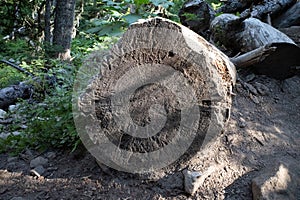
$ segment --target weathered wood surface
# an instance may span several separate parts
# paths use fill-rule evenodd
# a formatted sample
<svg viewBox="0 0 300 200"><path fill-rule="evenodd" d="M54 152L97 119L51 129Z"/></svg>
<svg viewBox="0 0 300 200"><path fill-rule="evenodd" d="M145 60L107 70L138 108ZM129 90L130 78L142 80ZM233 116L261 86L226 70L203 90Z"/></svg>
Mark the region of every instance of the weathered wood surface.
<svg viewBox="0 0 300 200"><path fill-rule="evenodd" d="M231 23L238 21L239 17L231 14L222 14L214 19L211 24L211 29L213 37L215 42L218 41L225 45L226 47L231 48L238 52L248 52L257 48L273 43L286 43L295 44L288 36L273 27L254 18L249 18L243 21L239 24L235 23Z"/></svg>
<svg viewBox="0 0 300 200"><path fill-rule="evenodd" d="M97 159L110 166L122 170L140 172L160 168L166 162L174 156L173 151L164 156L164 151L159 151L167 145L173 145L173 139L183 125L189 132L194 126L190 125L191 121L184 118L196 116L195 111L186 112L186 103L182 103L180 99L194 95L196 99L196 108L200 110L199 120L195 123L199 126L193 131L196 135L190 146L189 136L184 131L179 133L178 142L189 146L187 152L181 157L180 161L174 159L172 162L183 164L185 160L200 150L201 146L211 142L222 130L229 116L231 104L231 88L235 81L235 69L228 57L201 37L187 28L168 20L160 18L155 18L131 25L120 41L111 49L101 66L101 75L94 78L86 91L94 91L95 113L86 114L79 118L75 119L76 124L87 124L92 127L88 130L98 130L97 123L105 133L110 142L119 148L119 152L130 152L129 157L125 163L119 163L119 159L113 160L114 156L118 159L118 155L100 157L98 152L92 150L103 146L100 139L94 138L91 143L88 137L83 140L86 146ZM89 92L78 99L78 110L84 112L91 102ZM151 136L147 131L141 135L134 131L153 126L160 129ZM130 103L121 105L126 95L130 95ZM141 159L135 163L139 155L148 155L147 159ZM174 151L175 155L180 152L182 148L179 144ZM153 109L152 105L160 105L158 110ZM156 158L152 160L152 155L161 152ZM120 97L117 102L113 99ZM160 128L161 121L165 122ZM118 102L116 109L114 103Z"/></svg>
<svg viewBox="0 0 300 200"><path fill-rule="evenodd" d="M280 28L279 30L284 33L289 37L300 47L300 26L291 26L293 27L284 28Z"/></svg>
<svg viewBox="0 0 300 200"><path fill-rule="evenodd" d="M286 11L285 13L274 19L273 26L277 27L278 28L285 28L293 26L300 26L300 1L299 1Z"/></svg>
<svg viewBox="0 0 300 200"><path fill-rule="evenodd" d="M250 8L248 8L242 12L241 11L241 16L248 15L250 12L251 17L257 18L263 20L264 22L269 14L271 18L272 18L277 16L284 12L287 9L297 2L297 0L266 0L262 1L258 4L254 5Z"/></svg>
<svg viewBox="0 0 300 200"><path fill-rule="evenodd" d="M253 70L258 74L269 75L267 76L282 80L291 77L300 72L299 68L300 64L300 48L294 44L286 43L273 43L261 47L241 55L237 57L231 58L231 60L235 65L237 69L252 66Z"/></svg>
<svg viewBox="0 0 300 200"><path fill-rule="evenodd" d="M261 20L266 21L266 20L269 14L272 18L277 16L284 12L287 9L297 2L297 0L254 0L256 1L248 0L228 0L223 3L225 4L216 11L219 13L227 13L236 14L237 12L241 13L240 16L243 17L250 14L251 17L257 18Z"/></svg>

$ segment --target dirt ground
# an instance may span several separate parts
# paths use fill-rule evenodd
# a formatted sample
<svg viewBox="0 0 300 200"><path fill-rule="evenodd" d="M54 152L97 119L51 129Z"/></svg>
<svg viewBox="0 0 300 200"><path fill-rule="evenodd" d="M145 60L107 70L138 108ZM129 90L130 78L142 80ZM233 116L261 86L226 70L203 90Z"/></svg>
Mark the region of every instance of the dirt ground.
<svg viewBox="0 0 300 200"><path fill-rule="evenodd" d="M249 73L243 76L240 72L240 78L236 84L231 117L226 129L213 144L191 159L189 169L205 172L209 167L213 170L193 196L189 196L184 192L182 171L178 170L168 173L162 171L155 174L144 176L115 171L104 166L99 167L94 158L88 153L80 148L74 153L55 151L46 152L40 155L34 151L27 150L14 159L7 154L0 154L0 199L190 199L252 199L251 183L253 178L259 175L261 171L278 162L292 162L300 165L300 76L295 76L284 81L275 80L264 76L260 76ZM30 173L30 160L38 156L48 157L49 161L45 167L46 171L42 176L38 177Z"/></svg>

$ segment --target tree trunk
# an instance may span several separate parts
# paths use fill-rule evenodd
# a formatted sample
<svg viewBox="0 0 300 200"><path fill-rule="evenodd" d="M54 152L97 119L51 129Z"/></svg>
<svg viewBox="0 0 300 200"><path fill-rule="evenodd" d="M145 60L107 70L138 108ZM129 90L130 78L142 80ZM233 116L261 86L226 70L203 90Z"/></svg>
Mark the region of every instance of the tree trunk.
<svg viewBox="0 0 300 200"><path fill-rule="evenodd" d="M205 38L208 38L209 34L207 32L209 28L211 22L214 18L215 16L215 12L206 1L202 0L191 0L184 3L184 4L180 10L179 13L180 20L183 25L189 28Z"/></svg>
<svg viewBox="0 0 300 200"><path fill-rule="evenodd" d="M268 16L268 15L272 18L276 17L277 16L281 13L287 9L292 5L296 3L297 0L264 0L262 3L257 5L253 6L253 8L249 8L242 12L241 15L241 16L248 15L249 12L251 16L252 17L257 18L265 22Z"/></svg>
<svg viewBox="0 0 300 200"><path fill-rule="evenodd" d="M293 76L296 72L293 68L300 65L300 50L294 42L286 35L273 27L254 18L249 18L243 21L238 17L231 14L222 14L214 19L211 25L212 34L215 40L226 46L228 48L233 49L235 53L239 52L246 53L238 58L233 58L232 61L238 66L247 66L252 65L257 73L264 74L277 79L284 79ZM271 51L274 46L275 51Z"/></svg>
<svg viewBox="0 0 300 200"><path fill-rule="evenodd" d="M300 26L300 2L298 2L290 8L283 14L274 20L274 24L273 25L278 28L285 28L293 26Z"/></svg>
<svg viewBox="0 0 300 200"><path fill-rule="evenodd" d="M300 48L294 44L288 43L273 43L261 47L234 58L231 58L231 61L235 64L236 68L240 68L252 66L252 69L258 74L268 75L270 77L282 80L289 78L295 75L299 72L300 60Z"/></svg>
<svg viewBox="0 0 300 200"><path fill-rule="evenodd" d="M186 165L187 159L194 155L219 135L223 129L229 117L231 102L231 89L235 81L235 69L229 58L204 39L189 29L173 22L162 18L155 18L132 24L120 40L96 67L101 69L100 75L92 77L87 88L79 78L75 84L78 89L74 96L79 95L74 113L76 125L83 142L89 151L101 162L117 169L135 173L151 171L173 164ZM91 70L91 63L87 62L86 70ZM104 55L94 55L99 59Z"/></svg>
<svg viewBox="0 0 300 200"><path fill-rule="evenodd" d="M55 13L54 29L53 38L53 45L58 48L55 56L63 60L69 60L70 58L71 43L73 30L74 22L74 18L75 4L76 0L57 0L56 4Z"/></svg>
<svg viewBox="0 0 300 200"><path fill-rule="evenodd" d="M214 19L211 25L211 29L213 37L215 42L219 41L222 44L236 52L248 52L257 48L273 43L288 43L295 44L288 36L269 25L260 21L260 20L253 18L249 18L243 21L238 20L241 18L231 14L222 14Z"/></svg>
<svg viewBox="0 0 300 200"><path fill-rule="evenodd" d="M45 39L44 39L46 46L51 44L51 0L46 0L45 7L45 14L44 18L45 24L45 29L44 31L45 35Z"/></svg>

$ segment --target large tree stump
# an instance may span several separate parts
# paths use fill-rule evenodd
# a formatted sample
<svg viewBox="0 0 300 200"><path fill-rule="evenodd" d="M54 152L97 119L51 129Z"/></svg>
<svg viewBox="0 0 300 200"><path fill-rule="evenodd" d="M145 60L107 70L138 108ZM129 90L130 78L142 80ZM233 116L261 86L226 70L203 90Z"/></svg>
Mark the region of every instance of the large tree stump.
<svg viewBox="0 0 300 200"><path fill-rule="evenodd" d="M106 56L96 67L100 72L88 82L88 85L83 84L84 78L78 77L75 86L75 102L74 106L76 126L84 144L91 153L101 162L116 169L136 173L152 171L169 166L184 166L187 160L203 147L209 144L223 129L229 117L231 102L231 89L235 81L235 67L224 54L204 39L186 27L162 18L155 18L132 24L120 41L112 47ZM91 62L86 62L88 66L81 69L84 75L87 71L91 72Z"/></svg>

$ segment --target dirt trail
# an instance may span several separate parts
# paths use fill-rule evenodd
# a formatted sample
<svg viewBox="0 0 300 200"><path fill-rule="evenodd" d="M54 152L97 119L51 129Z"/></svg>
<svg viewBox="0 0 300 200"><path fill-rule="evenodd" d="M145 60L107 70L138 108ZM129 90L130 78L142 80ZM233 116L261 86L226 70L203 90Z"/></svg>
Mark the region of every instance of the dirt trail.
<svg viewBox="0 0 300 200"><path fill-rule="evenodd" d="M191 199L252 199L251 183L252 179L260 174L262 170L279 162L293 163L300 164L300 77L296 76L284 81L279 81L262 76L247 75L246 77L241 76L241 80L237 82L230 121L225 132L220 135L216 142L191 160L190 168L195 170L204 171L211 167L216 168L206 179L202 185ZM9 158L7 154L0 154L0 199L11 199L16 196L20 199L185 199L189 198L185 193L183 187L183 174L179 171L168 174L161 172L148 176L149 180L137 175L115 171L102 166L100 169L91 154L79 150L72 154L61 152L56 152L50 156L45 172L42 177L38 178L30 174L30 157L38 156L35 151L28 152L16 158ZM47 155L42 154L45 158Z"/></svg>

